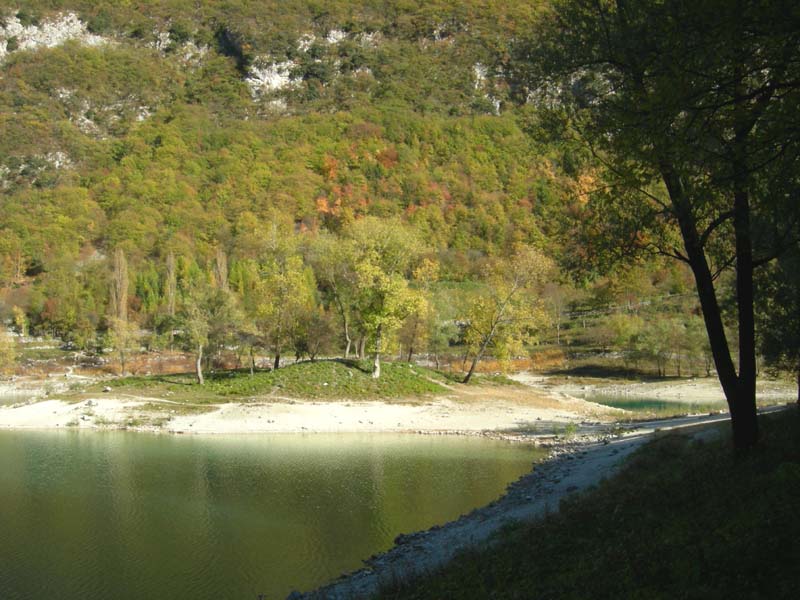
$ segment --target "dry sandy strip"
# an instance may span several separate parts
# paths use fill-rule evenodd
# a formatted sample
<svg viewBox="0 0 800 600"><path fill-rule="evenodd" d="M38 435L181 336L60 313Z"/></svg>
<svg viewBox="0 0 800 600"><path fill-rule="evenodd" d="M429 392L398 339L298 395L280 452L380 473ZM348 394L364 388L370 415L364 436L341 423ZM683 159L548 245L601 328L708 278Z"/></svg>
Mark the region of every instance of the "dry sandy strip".
<svg viewBox="0 0 800 600"><path fill-rule="evenodd" d="M483 397L477 389L472 397L441 397L414 403L390 403L367 401L352 402L344 401L316 402L279 399L270 402L232 403L202 407L210 411L193 414L181 414L185 409L167 401L138 397L97 397L76 403L48 400L0 407L0 428L27 429L56 429L65 427L83 429L126 427L137 429L178 433L213 434L238 433L387 432L473 433L527 429L538 422L559 423L578 422L588 419L609 421L614 414L613 410L580 400L541 398L532 392L526 397L505 397L502 389ZM153 411L154 402L162 408Z"/></svg>
<svg viewBox="0 0 800 600"><path fill-rule="evenodd" d="M615 383L611 380L600 380L589 378L550 377L521 372L509 376L513 379L542 392L557 396L578 397L595 397L604 396L649 399L664 401L725 404L725 396L718 379L714 377L694 378L671 380L658 380L634 382L630 381ZM791 382L761 378L758 382L757 391L760 400L789 400L796 396L796 388Z"/></svg>
<svg viewBox="0 0 800 600"><path fill-rule="evenodd" d="M339 600L373 597L381 587L399 581L405 581L441 566L466 549L490 543L493 535L510 523L516 521L531 521L558 510L560 500L569 494L593 486L614 473L629 455L649 439L655 430L701 426L693 435L715 434L704 426L727 420L727 416L707 416L639 424L621 438L600 443L566 445L555 450L551 458L509 486L506 495L489 505L478 509L448 524L410 535L400 535L392 549L365 561L366 567L347 575L324 587L304 594L293 592L287 600ZM780 406L768 410L781 410Z"/></svg>

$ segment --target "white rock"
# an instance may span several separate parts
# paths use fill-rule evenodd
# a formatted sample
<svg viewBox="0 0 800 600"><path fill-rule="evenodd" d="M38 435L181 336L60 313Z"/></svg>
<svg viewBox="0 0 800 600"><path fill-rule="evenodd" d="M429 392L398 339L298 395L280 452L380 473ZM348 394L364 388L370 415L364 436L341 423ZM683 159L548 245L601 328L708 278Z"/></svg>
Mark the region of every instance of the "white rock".
<svg viewBox="0 0 800 600"><path fill-rule="evenodd" d="M9 39L15 38L17 46L16 50L29 50L44 47L56 47L70 40L75 40L85 45L96 46L109 42L106 38L89 33L85 25L76 14L70 12L49 20L44 21L37 25L23 26L16 16L7 18L4 26L0 28L0 62L9 54L8 45Z"/></svg>
<svg viewBox="0 0 800 600"><path fill-rule="evenodd" d="M252 96L256 98L265 93L277 91L290 87L296 82L290 75L290 71L294 64L291 60L278 63L268 64L264 58L260 58L255 60L245 81L249 88Z"/></svg>
<svg viewBox="0 0 800 600"><path fill-rule="evenodd" d="M333 29L327 34L326 41L330 44L337 44L347 38L347 34L344 30Z"/></svg>

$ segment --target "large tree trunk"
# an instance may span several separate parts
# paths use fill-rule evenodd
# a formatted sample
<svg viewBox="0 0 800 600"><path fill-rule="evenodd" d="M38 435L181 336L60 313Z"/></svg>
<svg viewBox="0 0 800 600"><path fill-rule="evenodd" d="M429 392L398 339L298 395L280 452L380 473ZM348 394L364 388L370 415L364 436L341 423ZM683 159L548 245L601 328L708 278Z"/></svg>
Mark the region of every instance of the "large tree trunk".
<svg viewBox="0 0 800 600"><path fill-rule="evenodd" d="M758 436L758 427L755 403L755 351L753 334L752 255L746 251L742 263L737 262L737 290L741 279L742 291L746 297L738 297L739 311L740 339L740 353L743 348L746 353L740 359L743 370L742 379L737 373L730 352L712 276L692 211L679 177L669 165L662 165L662 173L678 221L687 255L694 277L716 370L730 409L734 441L737 450L745 450L756 443ZM741 242L737 237L737 252ZM749 348L744 347L749 343L753 345Z"/></svg>
<svg viewBox="0 0 800 600"><path fill-rule="evenodd" d="M756 372L754 294L752 248L750 232L748 193L739 191L735 194L734 223L736 235L737 258L736 279L739 338L739 389L734 402L729 401L733 423L734 441L737 449L745 449L754 445L758 438L758 427L756 403Z"/></svg>
<svg viewBox="0 0 800 600"><path fill-rule="evenodd" d="M275 357L273 367L274 371L275 370L279 369L280 365L280 360L281 356L280 351L279 349L276 349L275 353Z"/></svg>
<svg viewBox="0 0 800 600"><path fill-rule="evenodd" d="M736 293L739 333L739 391L731 409L735 445L737 449L744 449L756 444L758 437L758 426L756 404L756 378L757 374L755 340L753 258L748 187L747 139L752 126L745 114L742 64L737 62L734 69L735 85L734 98L735 140L732 161L733 175L734 215L733 219L736 251Z"/></svg>
<svg viewBox="0 0 800 600"><path fill-rule="evenodd" d="M380 359L381 347L381 341L382 327L383 326L379 325L376 330L375 353L374 357L373 366L372 377L376 379L380 377L381 371Z"/></svg>
<svg viewBox="0 0 800 600"><path fill-rule="evenodd" d="M202 367L203 353L203 349L202 344L198 346L198 349L195 366L196 368L196 376L198 384L203 385L204 381Z"/></svg>
<svg viewBox="0 0 800 600"><path fill-rule="evenodd" d="M250 376L253 377L254 375L255 368L255 364L254 351L252 346L251 345L249 350L250 358Z"/></svg>

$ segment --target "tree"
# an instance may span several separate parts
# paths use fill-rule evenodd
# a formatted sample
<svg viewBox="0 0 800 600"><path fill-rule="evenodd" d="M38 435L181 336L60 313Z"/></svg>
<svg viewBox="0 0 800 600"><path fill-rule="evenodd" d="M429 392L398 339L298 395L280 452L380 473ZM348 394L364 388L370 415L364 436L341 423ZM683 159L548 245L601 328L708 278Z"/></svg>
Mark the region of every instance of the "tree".
<svg viewBox="0 0 800 600"><path fill-rule="evenodd" d="M435 317L434 308L429 299L431 286L438 278L439 272L439 264L426 258L420 264L413 272L412 284L419 293L419 298L416 309L405 318L399 333L400 344L407 350L407 362L411 363L415 350L423 348L428 344L431 331L435 326Z"/></svg>
<svg viewBox="0 0 800 600"><path fill-rule="evenodd" d="M264 340L260 334L258 321L259 307L263 301L258 263L253 258L233 262L230 277L230 286L238 300L241 312L241 321L237 331L237 344L240 350L240 356L245 350L249 355L249 368L251 377L255 372L255 349L263 346Z"/></svg>
<svg viewBox="0 0 800 600"><path fill-rule="evenodd" d="M399 273L386 273L376 262L365 261L357 267L360 295L359 302L367 334L371 336L374 346L374 352L372 377L378 379L381 373L380 361L384 340L401 325L402 321L419 307L422 296L409 288L407 280Z"/></svg>
<svg viewBox="0 0 800 600"><path fill-rule="evenodd" d="M310 268L304 266L301 257L297 255L282 256L278 255L261 265L258 286L258 298L255 310L257 323L267 345L274 353L274 368L279 369L282 350L289 344L301 318L312 311L315 305L314 297L315 285L313 274Z"/></svg>
<svg viewBox="0 0 800 600"><path fill-rule="evenodd" d="M202 281L197 281L190 287L184 299L182 309L179 314L184 346L195 354L195 371L198 384L204 385L204 379L202 366L204 350L208 344L212 315L211 303L212 289L208 284Z"/></svg>
<svg viewBox="0 0 800 600"><path fill-rule="evenodd" d="M380 360L384 340L400 326L403 320L419 307L422 295L409 288L407 276L422 252L422 243L409 227L396 220L381 220L374 217L367 217L353 223L346 233L353 243L356 258L355 271L358 294L355 303L366 333L373 342L374 355L372 377L380 378Z"/></svg>
<svg viewBox="0 0 800 600"><path fill-rule="evenodd" d="M757 314L759 348L766 362L773 367L795 372L798 386L798 404L800 404L800 250L796 249L780 260L768 270L760 274L757 287L759 300Z"/></svg>
<svg viewBox="0 0 800 600"><path fill-rule="evenodd" d="M758 439L755 397L756 372L753 291L753 270L771 260L786 247L798 217L797 188L800 158L796 135L800 113L800 13L795 3L780 1L715 0L704 2L629 0L560 0L539 29L541 37L519 48L529 95L550 106L580 139L590 145L606 182L589 202L589 227L623 254L643 250L670 256L687 263L692 271L717 373L731 411L735 448L750 448ZM735 268L739 363L737 370L724 328L716 283L720 271Z"/></svg>
<svg viewBox="0 0 800 600"><path fill-rule="evenodd" d="M16 362L16 353L14 340L4 326L0 325L0 374L7 374L12 373Z"/></svg>
<svg viewBox="0 0 800 600"><path fill-rule="evenodd" d="M616 312L603 318L600 329L606 342L610 343L615 350L621 352L626 364L630 362L636 365L642 354L642 342L644 327L644 321L640 316L626 312ZM659 368L659 376L662 373Z"/></svg>
<svg viewBox="0 0 800 600"><path fill-rule="evenodd" d="M353 341L352 337L356 306L355 301L357 294L355 267L355 248L351 240L338 238L329 233L321 233L309 243L308 260L312 267L326 303L335 309L340 321L345 344L344 359L349 358Z"/></svg>
<svg viewBox="0 0 800 600"><path fill-rule="evenodd" d="M26 337L28 334L29 322L26 314L24 310L18 306L14 305L12 308L13 323L21 337Z"/></svg>
<svg viewBox="0 0 800 600"><path fill-rule="evenodd" d="M111 317L126 322L128 318L128 292L129 282L127 261L124 252L121 248L117 248L114 253L112 273L112 278L110 290L110 309Z"/></svg>
<svg viewBox="0 0 800 600"><path fill-rule="evenodd" d="M443 321L439 318L435 318L431 324L429 331L428 344L427 348L434 358L436 369L440 369L441 360L441 356L449 351L451 345L458 337L459 333L456 323L450 320Z"/></svg>
<svg viewBox="0 0 800 600"><path fill-rule="evenodd" d="M165 315L162 322L168 329L168 335L170 350L174 341L174 334L176 314L177 298L177 269L175 255L171 250L167 255L166 260L166 271L163 286L163 299Z"/></svg>
<svg viewBox="0 0 800 600"><path fill-rule="evenodd" d="M109 343L118 352L120 363L120 374L125 376L129 356L138 346L139 332L136 324L116 317L111 317L108 330L109 336Z"/></svg>
<svg viewBox="0 0 800 600"><path fill-rule="evenodd" d="M493 348L497 356L508 354L511 348L520 348L523 334L545 320L544 311L534 294L534 287L541 283L552 267L551 262L533 247L520 247L511 258L501 261L496 261L487 268L486 279L487 288L470 306L466 319L465 341L472 359L469 369L463 380L465 384L469 382L478 364L489 348Z"/></svg>
<svg viewBox="0 0 800 600"><path fill-rule="evenodd" d="M291 344L295 352L295 357L298 361L304 356L308 356L313 361L321 354L329 352L334 348L335 332L334 321L335 317L321 306L319 306L301 315L290 334Z"/></svg>
<svg viewBox="0 0 800 600"><path fill-rule="evenodd" d="M545 285L542 294L552 316L552 321L555 326L556 332L556 344L561 346L561 330L567 308L578 296L577 292L573 287L556 282L550 282Z"/></svg>

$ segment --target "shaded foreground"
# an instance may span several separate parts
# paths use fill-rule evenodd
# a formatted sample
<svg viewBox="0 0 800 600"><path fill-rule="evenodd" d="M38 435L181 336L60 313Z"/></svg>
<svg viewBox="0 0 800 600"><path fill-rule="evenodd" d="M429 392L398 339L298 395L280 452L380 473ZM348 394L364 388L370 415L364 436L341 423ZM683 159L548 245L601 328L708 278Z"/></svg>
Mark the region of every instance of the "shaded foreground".
<svg viewBox="0 0 800 600"><path fill-rule="evenodd" d="M800 517L796 509L800 492L800 414L794 408L760 418L764 438L747 457L736 459L732 453L728 425L721 426L721 435L692 438L684 434L671 434L656 440L634 455L618 476L601 484L597 489L562 501L560 511L541 521L511 526L495 543L480 550L463 553L443 569L425 577L383 590L382 599L473 598L566 598L613 597L670 598L680 597L713 598L748 597L795 598L800 586L796 566L800 560Z"/></svg>

